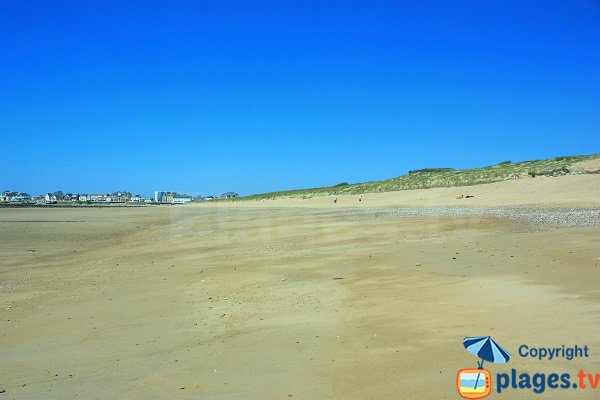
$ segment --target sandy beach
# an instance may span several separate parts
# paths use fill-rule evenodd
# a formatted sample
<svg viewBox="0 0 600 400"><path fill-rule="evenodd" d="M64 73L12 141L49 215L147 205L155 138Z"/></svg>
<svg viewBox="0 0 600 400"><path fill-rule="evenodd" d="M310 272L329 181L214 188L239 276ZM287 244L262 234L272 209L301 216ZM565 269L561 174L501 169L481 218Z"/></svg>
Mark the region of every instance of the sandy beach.
<svg viewBox="0 0 600 400"><path fill-rule="evenodd" d="M516 180L478 186L371 194L340 197L335 204L332 197L138 208L0 209L0 307L1 399L363 399L458 399L455 382L459 368L477 368L476 359L462 347L463 337L491 335L514 355L509 364L489 366L492 374L511 371L538 373L566 372L575 376L580 369L600 374L600 223L600 174ZM588 345L589 358L548 360L524 359L516 353L521 344L535 346ZM593 398L595 391L571 390L533 394L531 390L515 390L491 396L515 399ZM456 199L462 194L475 196L468 199Z"/></svg>

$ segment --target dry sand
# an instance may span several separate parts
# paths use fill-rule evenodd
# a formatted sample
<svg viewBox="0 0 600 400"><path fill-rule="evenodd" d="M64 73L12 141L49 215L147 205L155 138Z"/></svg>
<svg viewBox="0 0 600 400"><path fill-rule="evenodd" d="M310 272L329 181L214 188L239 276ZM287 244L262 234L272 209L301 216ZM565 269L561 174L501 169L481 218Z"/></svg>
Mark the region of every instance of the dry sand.
<svg viewBox="0 0 600 400"><path fill-rule="evenodd" d="M524 178L482 185L387 192L381 193L368 193L360 195L328 196L317 196L309 198L300 197L283 199L246 201L240 202L232 201L219 203L229 207L237 205L244 207L270 207L275 206L298 207L391 207L414 206L470 206L483 207L506 206L525 206L534 205L540 207L571 207L596 208L600 206L600 174L592 175L570 175L558 177L548 177ZM465 196L470 195L475 197L458 199L461 195ZM332 202L337 198L337 203ZM362 196L362 202L358 201Z"/></svg>
<svg viewBox="0 0 600 400"><path fill-rule="evenodd" d="M364 195L361 211L331 207L331 198L308 199L301 209L297 200L270 201L269 206L245 203L172 207L77 209L0 209L0 313L1 399L373 399L457 399L455 381L457 369L476 367L476 359L461 346L464 336L491 335L514 354L510 364L489 366L493 375L515 368L520 372L600 372L600 233L598 227L539 227L511 220L473 216L396 217L373 206L456 204L455 193L476 194L471 203L479 206L540 204L547 207L579 205L598 208L598 177L541 178L465 188ZM532 346L589 345L589 359L541 361L519 358L517 348L524 343ZM600 390L549 390L536 396L529 390L513 390L491 396L515 399L595 398Z"/></svg>

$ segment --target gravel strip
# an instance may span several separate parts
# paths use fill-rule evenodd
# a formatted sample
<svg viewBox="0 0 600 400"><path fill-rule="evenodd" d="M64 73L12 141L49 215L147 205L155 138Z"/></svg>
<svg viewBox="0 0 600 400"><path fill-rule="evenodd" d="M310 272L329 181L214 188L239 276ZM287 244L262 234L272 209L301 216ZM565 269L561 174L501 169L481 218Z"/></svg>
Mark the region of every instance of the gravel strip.
<svg viewBox="0 0 600 400"><path fill-rule="evenodd" d="M400 207L388 207L390 208L360 209L352 209L352 213L359 211L358 214L365 213L375 213L384 217L444 217L448 216L463 217L475 216L499 218L513 220L531 225L542 227L571 227L600 226L600 209L592 209L570 208L572 209L558 208L552 209L528 207L520 207L516 208L510 207L477 208L477 207Z"/></svg>

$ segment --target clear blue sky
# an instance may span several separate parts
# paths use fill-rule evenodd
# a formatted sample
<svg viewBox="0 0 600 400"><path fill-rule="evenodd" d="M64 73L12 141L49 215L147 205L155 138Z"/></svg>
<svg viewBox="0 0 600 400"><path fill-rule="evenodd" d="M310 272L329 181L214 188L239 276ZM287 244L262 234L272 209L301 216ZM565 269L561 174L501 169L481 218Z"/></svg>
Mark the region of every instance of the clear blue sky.
<svg viewBox="0 0 600 400"><path fill-rule="evenodd" d="M231 190L243 194L390 178L420 167L465 168L519 160L600 152L600 4L597 0L547 1L244 1L3 1L0 5L0 124L2 156L0 190L20 190L35 194L58 190L69 192L110 192L121 189L147 194L159 189L212 195Z"/></svg>

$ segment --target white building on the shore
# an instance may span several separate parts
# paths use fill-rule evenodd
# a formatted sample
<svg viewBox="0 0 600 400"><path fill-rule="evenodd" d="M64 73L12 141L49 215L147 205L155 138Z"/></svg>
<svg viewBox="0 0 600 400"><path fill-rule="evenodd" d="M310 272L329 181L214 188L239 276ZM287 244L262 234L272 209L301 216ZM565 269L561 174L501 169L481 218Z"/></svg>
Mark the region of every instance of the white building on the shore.
<svg viewBox="0 0 600 400"><path fill-rule="evenodd" d="M175 192L165 191L155 191L154 196L154 202L158 203L169 204L184 204L193 201L193 197L188 195L183 194L179 194Z"/></svg>
<svg viewBox="0 0 600 400"><path fill-rule="evenodd" d="M51 193L47 193L45 196L45 199L46 203L51 204L53 204L57 202L57 197L55 194Z"/></svg>
<svg viewBox="0 0 600 400"><path fill-rule="evenodd" d="M22 192L17 192L11 197L10 202L17 203L24 203L29 202L31 201L31 197L29 194Z"/></svg>
<svg viewBox="0 0 600 400"><path fill-rule="evenodd" d="M88 200L94 202L111 202L111 195L109 194L89 194L88 196Z"/></svg>
<svg viewBox="0 0 600 400"><path fill-rule="evenodd" d="M46 196L32 196L31 198L32 202L38 204L42 204L46 202Z"/></svg>
<svg viewBox="0 0 600 400"><path fill-rule="evenodd" d="M151 199L149 199L146 197L139 194L138 194L131 196L131 197L129 201L137 203L143 203L149 200L151 201Z"/></svg>
<svg viewBox="0 0 600 400"><path fill-rule="evenodd" d="M22 203L26 203L31 201L31 197L28 193L22 192L4 191L6 192L1 193L0 196L0 202Z"/></svg>
<svg viewBox="0 0 600 400"><path fill-rule="evenodd" d="M176 195L172 197L171 204L184 204L192 201L194 199L190 196L186 196Z"/></svg>

